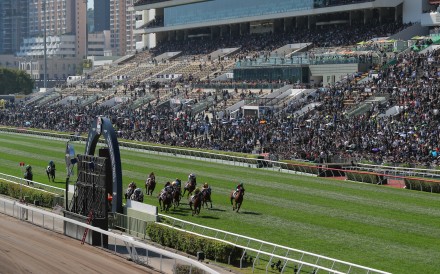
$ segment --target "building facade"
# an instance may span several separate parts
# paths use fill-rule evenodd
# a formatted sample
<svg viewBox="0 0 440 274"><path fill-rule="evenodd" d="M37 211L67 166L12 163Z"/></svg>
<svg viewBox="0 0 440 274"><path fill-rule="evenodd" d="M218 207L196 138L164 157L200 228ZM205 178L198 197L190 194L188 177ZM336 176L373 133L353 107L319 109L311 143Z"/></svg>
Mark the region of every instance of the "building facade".
<svg viewBox="0 0 440 274"><path fill-rule="evenodd" d="M28 23L29 9L29 5L27 0L2 0L0 3L0 54L13 54L18 51L23 38L28 36L29 32Z"/></svg>
<svg viewBox="0 0 440 274"><path fill-rule="evenodd" d="M110 30L110 2L112 1L106 0L94 0L94 31L99 32L106 30Z"/></svg>
<svg viewBox="0 0 440 274"><path fill-rule="evenodd" d="M133 0L110 0L110 21L111 43L112 50L114 55L118 55L122 56L127 54L131 54L135 53L136 49L136 40L134 35L135 25L135 11L131 8L133 5Z"/></svg>
<svg viewBox="0 0 440 274"><path fill-rule="evenodd" d="M168 1L146 0L138 0L135 4L133 10L143 13L147 10L155 10L155 18L148 18L145 22L145 16L139 16L138 20L144 20L135 33L143 36L154 33L157 41L170 40L185 40L189 38L207 36L205 37L237 36L259 32L270 32L275 33L297 28L310 29L328 25L347 25L395 22L408 23L420 22L421 13L430 6L429 0L349 0L273 0L269 1L263 0L178 0ZM141 41L146 39L141 37Z"/></svg>

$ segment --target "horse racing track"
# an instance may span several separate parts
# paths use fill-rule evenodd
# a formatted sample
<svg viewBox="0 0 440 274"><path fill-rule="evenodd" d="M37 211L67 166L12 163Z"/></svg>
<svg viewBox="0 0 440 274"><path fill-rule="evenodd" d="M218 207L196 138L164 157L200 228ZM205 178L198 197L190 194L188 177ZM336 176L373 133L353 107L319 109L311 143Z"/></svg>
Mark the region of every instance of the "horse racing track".
<svg viewBox="0 0 440 274"><path fill-rule="evenodd" d="M124 190L132 180L145 191L145 181L149 173L155 171L157 186L152 196L144 196L144 202L158 206L157 196L164 183L179 178L185 183L189 173L196 173L198 187L206 181L212 188L213 209L202 208L199 216L192 216L185 196L177 209L171 208L167 214L177 218L282 245L394 273L437 273L440 268L440 195L435 194L346 181L319 178L251 168L187 159L174 156L159 155L145 152L121 149ZM64 187L65 170L64 161L65 142L38 138L38 137L0 133L0 172L18 176L23 176L19 163L24 162L32 165L35 181L43 182L60 187ZM233 212L229 197L232 190L239 182L243 182L246 192L239 213ZM50 183L44 170L51 159L57 166L57 174L55 183ZM82 153L85 145L75 144L76 153Z"/></svg>

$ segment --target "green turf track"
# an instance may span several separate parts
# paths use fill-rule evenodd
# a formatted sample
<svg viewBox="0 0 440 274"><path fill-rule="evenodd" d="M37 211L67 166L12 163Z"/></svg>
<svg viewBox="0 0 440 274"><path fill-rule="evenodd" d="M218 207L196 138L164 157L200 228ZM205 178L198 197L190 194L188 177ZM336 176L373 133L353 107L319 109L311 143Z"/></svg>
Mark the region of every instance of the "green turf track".
<svg viewBox="0 0 440 274"><path fill-rule="evenodd" d="M171 212L172 216L209 226L287 246L394 273L440 273L440 195L436 194L358 183L289 174L180 158L129 151L121 149L124 190L132 179L141 187L149 172L154 171L161 189L165 181L180 178L185 181L189 173L196 173L199 184L207 182L212 186L214 210L203 209L200 216L192 217L185 204L182 209ZM54 160L57 165L57 183L51 185L64 187L65 172L64 157L65 142L45 139L29 136L0 133L0 172L18 176L22 176L19 162L33 165L35 181L48 182L44 169L50 160ZM244 182L246 193L241 213L233 213L227 197L237 182ZM146 197L144 202L155 205L159 204L156 198ZM84 145L75 144L76 153L83 153Z"/></svg>

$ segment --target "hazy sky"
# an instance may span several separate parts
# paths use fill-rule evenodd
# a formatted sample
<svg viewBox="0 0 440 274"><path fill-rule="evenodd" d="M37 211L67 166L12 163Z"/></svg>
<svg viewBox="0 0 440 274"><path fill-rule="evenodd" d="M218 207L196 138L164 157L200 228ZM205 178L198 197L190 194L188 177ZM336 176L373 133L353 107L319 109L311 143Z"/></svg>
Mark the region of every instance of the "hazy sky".
<svg viewBox="0 0 440 274"><path fill-rule="evenodd" d="M88 8L93 8L93 6L94 0L88 0L88 6L87 4Z"/></svg>

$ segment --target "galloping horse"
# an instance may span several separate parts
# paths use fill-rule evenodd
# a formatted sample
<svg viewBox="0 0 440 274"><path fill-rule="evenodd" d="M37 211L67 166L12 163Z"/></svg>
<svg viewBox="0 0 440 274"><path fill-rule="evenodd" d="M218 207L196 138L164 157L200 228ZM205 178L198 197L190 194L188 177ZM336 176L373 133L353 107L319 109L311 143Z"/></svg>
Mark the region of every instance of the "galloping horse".
<svg viewBox="0 0 440 274"><path fill-rule="evenodd" d="M184 191L182 195L183 196L185 195L186 191L188 191L187 198L192 194L196 187L196 183L193 181L189 181L185 184L184 189Z"/></svg>
<svg viewBox="0 0 440 274"><path fill-rule="evenodd" d="M235 192L235 196L234 193L234 191L232 191L230 197L231 205L233 205L233 212L235 209L237 213L238 212L242 204L243 200L244 192L242 188L240 188Z"/></svg>
<svg viewBox="0 0 440 274"><path fill-rule="evenodd" d="M160 208L162 212L163 210L167 212L171 206L173 198L172 197L172 193L165 191L161 193L158 198L159 198L159 208Z"/></svg>
<svg viewBox="0 0 440 274"><path fill-rule="evenodd" d="M199 193L195 194L193 198L189 201L190 208L192 212L192 216L197 215L199 215L201 209L202 199L202 195L199 191Z"/></svg>
<svg viewBox="0 0 440 274"><path fill-rule="evenodd" d="M212 208L211 191L211 189L209 188L207 189L203 189L201 193L202 193L202 206L204 205L207 209L208 207L208 201L210 204L210 208Z"/></svg>
<svg viewBox="0 0 440 274"><path fill-rule="evenodd" d="M174 208L178 207L180 205L181 195L181 191L180 187L174 187L172 194L173 200L173 202Z"/></svg>
<svg viewBox="0 0 440 274"><path fill-rule="evenodd" d="M130 199L136 188L136 184L133 182L131 182L128 186L128 187L125 194L125 198L126 200Z"/></svg>
<svg viewBox="0 0 440 274"><path fill-rule="evenodd" d="M146 191L146 195L148 195L152 196L152 194L155 188L156 184L155 178L153 177L148 177L145 183Z"/></svg>
<svg viewBox="0 0 440 274"><path fill-rule="evenodd" d="M27 182L28 185L32 185L33 187L33 174L31 170L29 169L30 170L26 170L26 172L24 174L24 178Z"/></svg>
<svg viewBox="0 0 440 274"><path fill-rule="evenodd" d="M48 165L46 169L46 173L49 180L50 181L55 182L55 168L54 166Z"/></svg>

